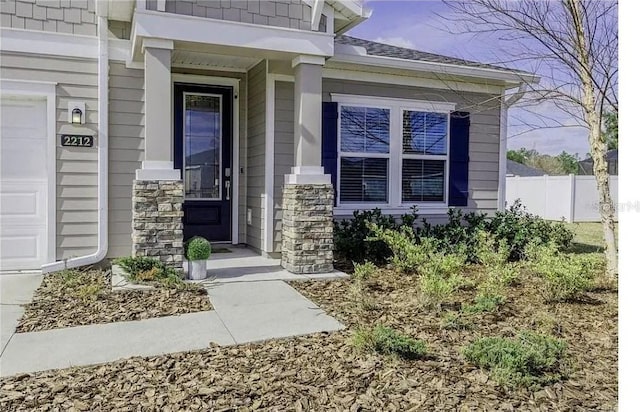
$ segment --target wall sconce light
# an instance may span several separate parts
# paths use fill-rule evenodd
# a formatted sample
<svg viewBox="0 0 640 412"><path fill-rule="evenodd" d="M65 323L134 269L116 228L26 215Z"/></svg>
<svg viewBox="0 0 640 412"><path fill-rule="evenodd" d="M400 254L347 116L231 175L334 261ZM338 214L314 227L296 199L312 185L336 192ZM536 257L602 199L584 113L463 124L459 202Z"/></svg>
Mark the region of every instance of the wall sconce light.
<svg viewBox="0 0 640 412"><path fill-rule="evenodd" d="M85 124L86 120L85 102L68 102L68 123L75 125Z"/></svg>
<svg viewBox="0 0 640 412"><path fill-rule="evenodd" d="M82 122L82 111L78 108L74 108L72 111L72 124L81 124Z"/></svg>

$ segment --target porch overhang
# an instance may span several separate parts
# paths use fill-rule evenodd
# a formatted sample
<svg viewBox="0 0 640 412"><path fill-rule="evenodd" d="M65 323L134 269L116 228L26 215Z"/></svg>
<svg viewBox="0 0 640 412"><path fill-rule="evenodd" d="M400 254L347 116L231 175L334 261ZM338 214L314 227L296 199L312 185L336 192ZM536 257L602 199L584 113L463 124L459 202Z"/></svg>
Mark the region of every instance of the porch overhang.
<svg viewBox="0 0 640 412"><path fill-rule="evenodd" d="M334 34L251 24L239 22L171 14L161 12L136 10L133 17L130 62L141 62L143 58L142 47L143 39L163 39L173 41L176 49L182 49L203 52L263 58L291 59L299 55L315 56L324 58L332 56L334 52Z"/></svg>

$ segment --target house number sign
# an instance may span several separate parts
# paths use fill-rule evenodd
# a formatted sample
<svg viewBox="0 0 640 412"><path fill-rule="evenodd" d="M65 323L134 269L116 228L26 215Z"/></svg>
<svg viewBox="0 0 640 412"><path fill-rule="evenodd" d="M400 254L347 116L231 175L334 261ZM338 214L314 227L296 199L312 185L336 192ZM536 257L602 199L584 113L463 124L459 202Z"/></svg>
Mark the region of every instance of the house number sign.
<svg viewBox="0 0 640 412"><path fill-rule="evenodd" d="M89 135L61 135L61 145L64 146L81 147L85 147L89 148L94 146L94 137Z"/></svg>

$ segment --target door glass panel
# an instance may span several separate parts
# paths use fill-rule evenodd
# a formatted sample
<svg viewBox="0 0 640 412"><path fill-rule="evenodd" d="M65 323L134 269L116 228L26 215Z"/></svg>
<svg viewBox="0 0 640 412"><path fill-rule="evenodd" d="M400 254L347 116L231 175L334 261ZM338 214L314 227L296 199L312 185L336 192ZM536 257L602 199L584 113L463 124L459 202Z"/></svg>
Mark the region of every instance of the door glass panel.
<svg viewBox="0 0 640 412"><path fill-rule="evenodd" d="M189 199L220 199L222 179L221 170L221 117L222 113L221 96L217 95L191 94L185 92L184 99L184 163L185 197Z"/></svg>

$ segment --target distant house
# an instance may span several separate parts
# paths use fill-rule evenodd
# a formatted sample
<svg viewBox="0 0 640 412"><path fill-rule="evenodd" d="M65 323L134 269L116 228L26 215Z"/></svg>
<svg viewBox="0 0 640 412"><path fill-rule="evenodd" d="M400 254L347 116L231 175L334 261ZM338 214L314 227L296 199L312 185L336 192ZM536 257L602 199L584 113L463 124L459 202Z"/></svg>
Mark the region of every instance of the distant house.
<svg viewBox="0 0 640 412"><path fill-rule="evenodd" d="M608 163L608 173L611 175L618 175L618 150L616 149L614 150L610 150L606 153L605 158ZM578 162L578 175L593 175L593 159L589 158Z"/></svg>
<svg viewBox="0 0 640 412"><path fill-rule="evenodd" d="M531 167L511 160L507 160L507 169L506 176L520 176L524 177L537 176L541 176L545 175L545 171Z"/></svg>

